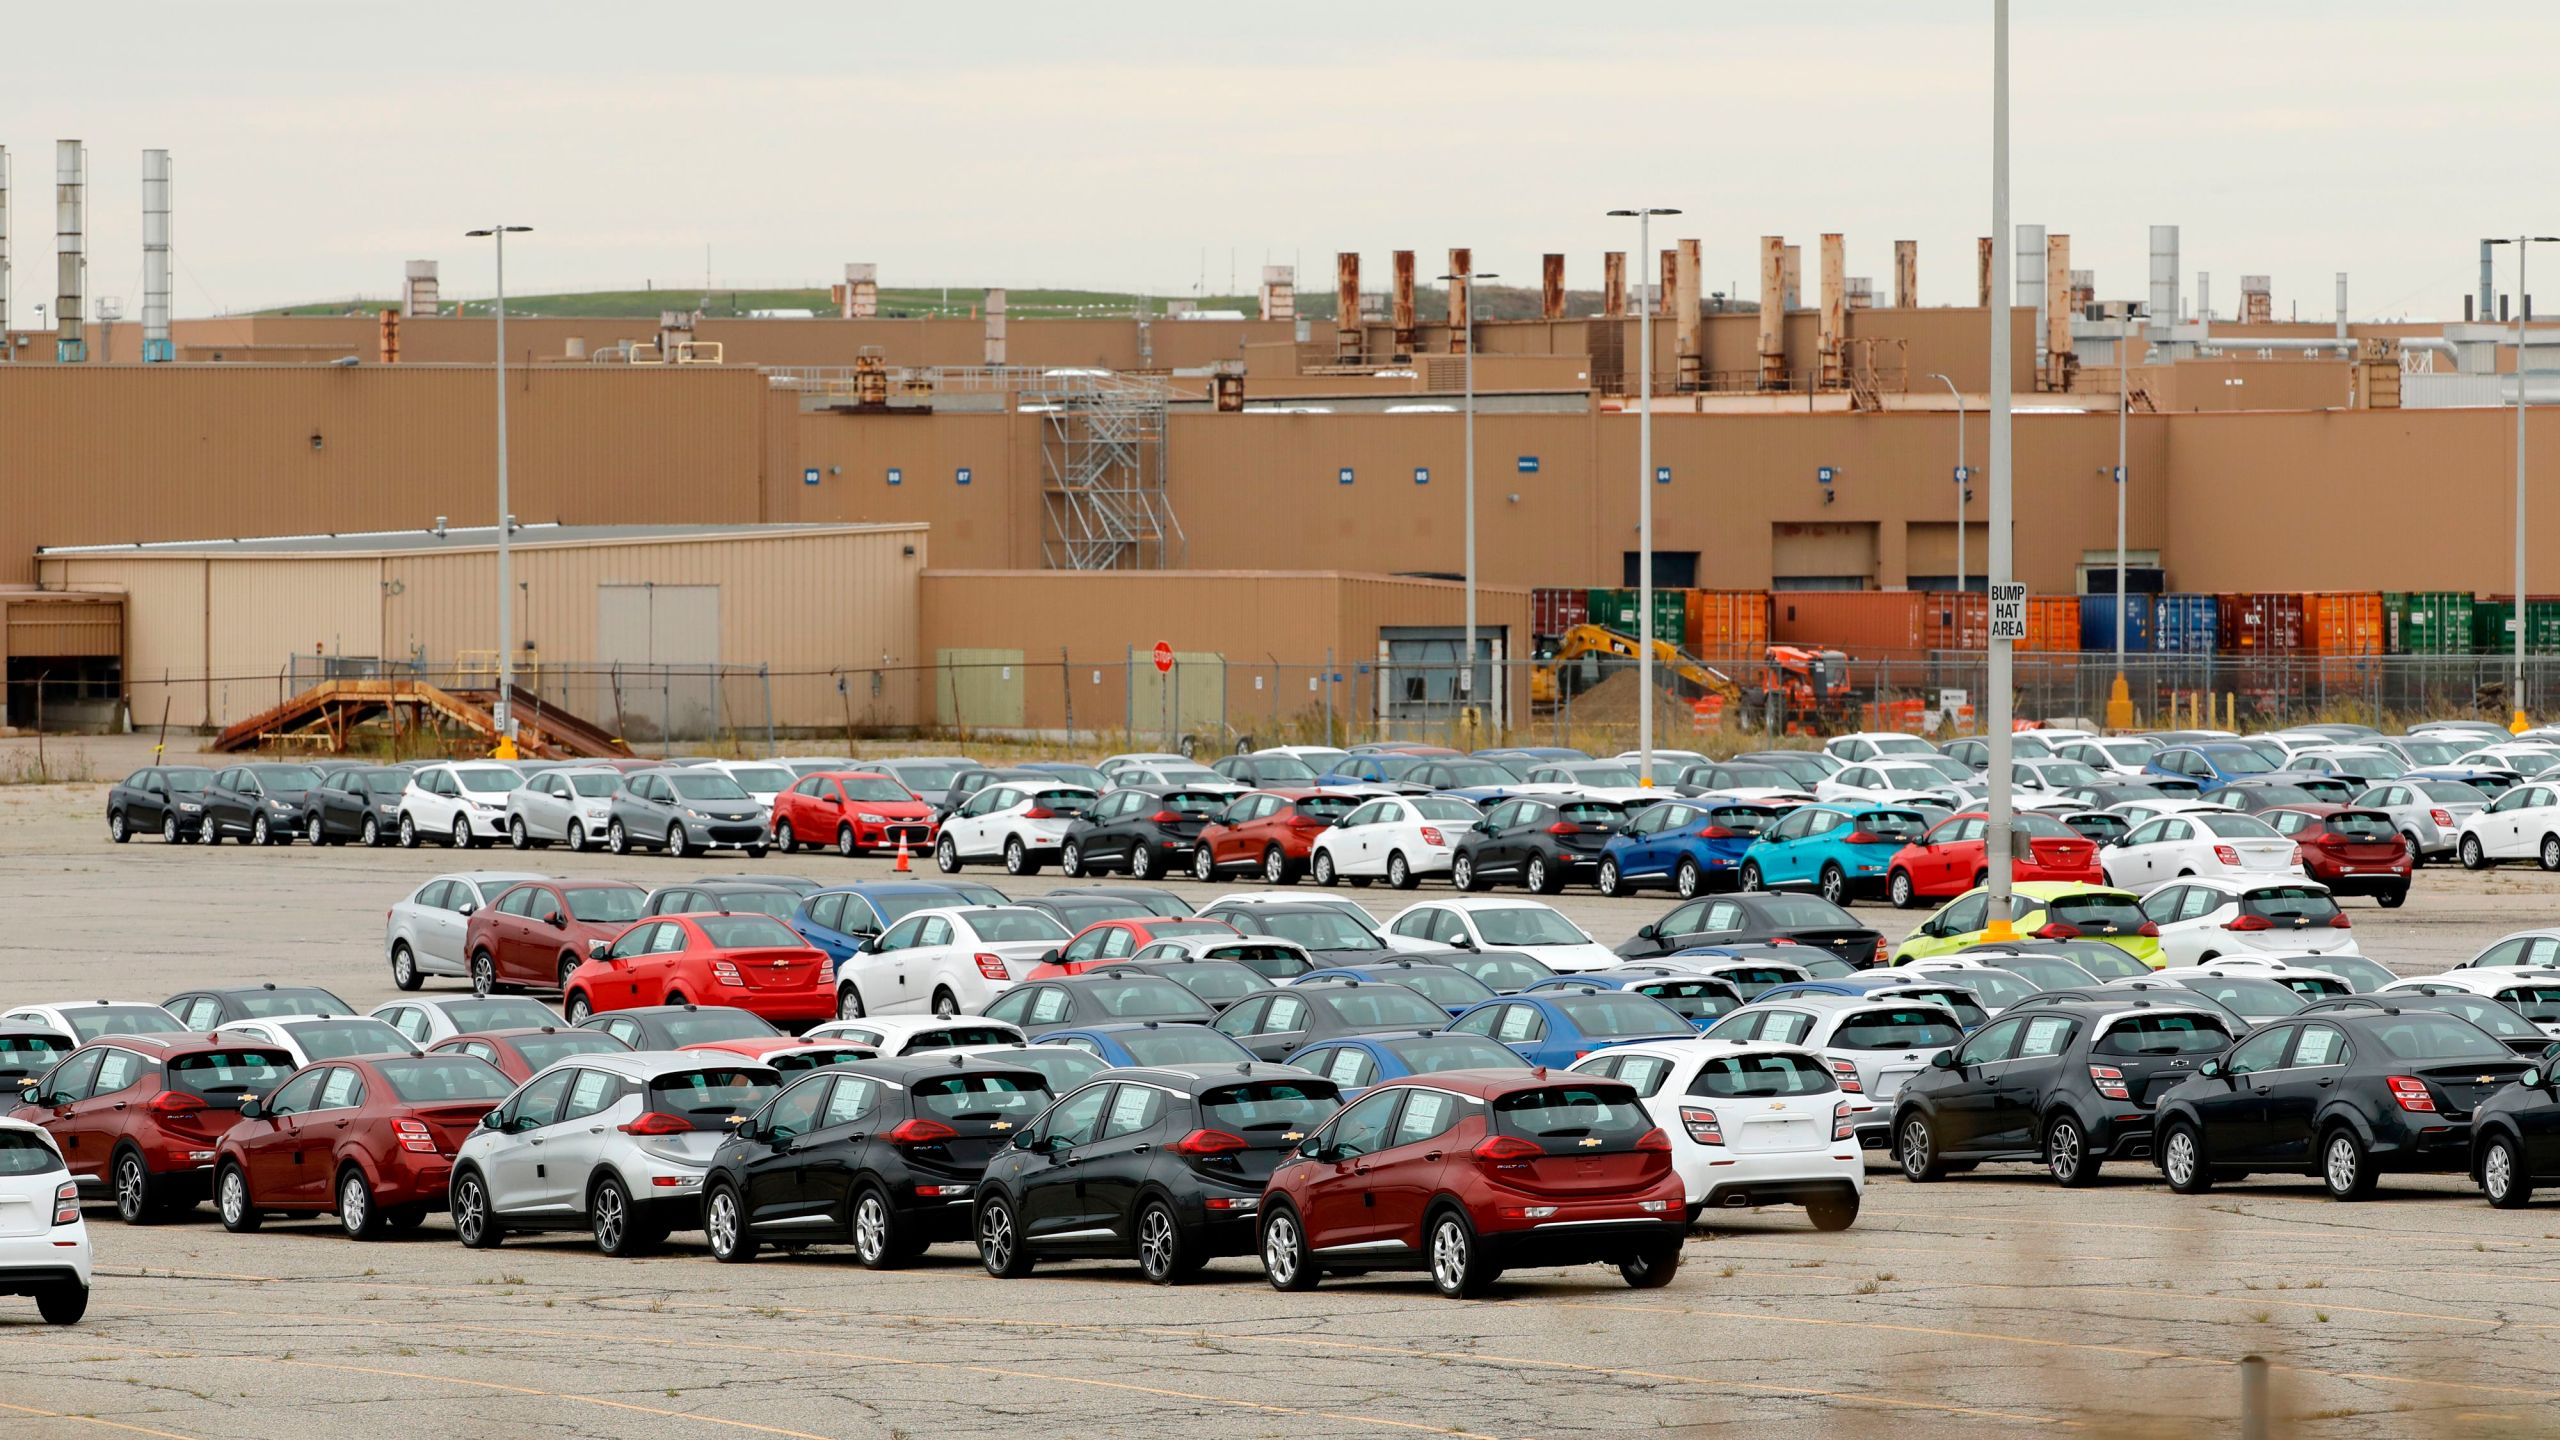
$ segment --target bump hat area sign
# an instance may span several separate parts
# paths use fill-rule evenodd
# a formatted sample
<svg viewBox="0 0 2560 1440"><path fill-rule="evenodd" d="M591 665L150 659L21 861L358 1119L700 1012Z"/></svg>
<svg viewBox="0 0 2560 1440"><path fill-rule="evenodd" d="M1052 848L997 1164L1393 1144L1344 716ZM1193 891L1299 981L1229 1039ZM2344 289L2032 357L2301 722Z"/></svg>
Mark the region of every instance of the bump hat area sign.
<svg viewBox="0 0 2560 1440"><path fill-rule="evenodd" d="M1159 641L1153 648L1153 664L1160 673L1168 673L1173 665L1174 655L1169 642Z"/></svg>
<svg viewBox="0 0 2560 1440"><path fill-rule="evenodd" d="M2026 637L2027 586L2022 582L2000 582L1989 586L1989 633L1992 640L2024 641Z"/></svg>

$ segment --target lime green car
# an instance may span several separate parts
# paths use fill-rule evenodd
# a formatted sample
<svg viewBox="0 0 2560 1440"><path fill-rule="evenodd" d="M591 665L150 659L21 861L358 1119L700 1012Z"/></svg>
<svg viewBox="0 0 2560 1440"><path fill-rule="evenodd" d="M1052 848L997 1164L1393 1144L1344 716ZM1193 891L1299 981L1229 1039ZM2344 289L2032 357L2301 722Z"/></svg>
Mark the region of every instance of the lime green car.
<svg viewBox="0 0 2560 1440"><path fill-rule="evenodd" d="M2156 928L2141 911L2135 892L2081 882L2025 882L2014 885L2011 902L2016 938L2095 939L2111 943L2155 970L2163 966ZM1896 962L1955 954L1985 941L1990 897L1985 889L1975 888L1942 906L1921 923L1893 954Z"/></svg>

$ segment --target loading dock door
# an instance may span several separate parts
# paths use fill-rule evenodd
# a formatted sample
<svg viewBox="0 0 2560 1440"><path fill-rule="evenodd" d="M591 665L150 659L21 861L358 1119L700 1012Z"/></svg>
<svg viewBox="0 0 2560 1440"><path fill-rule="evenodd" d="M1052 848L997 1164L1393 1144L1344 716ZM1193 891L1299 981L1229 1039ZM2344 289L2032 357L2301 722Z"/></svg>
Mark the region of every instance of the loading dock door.
<svg viewBox="0 0 2560 1440"><path fill-rule="evenodd" d="M720 588L715 585L664 585L641 583L598 586L598 663L620 671L621 734L642 735L664 732L660 738L706 738L714 732L719 720Z"/></svg>

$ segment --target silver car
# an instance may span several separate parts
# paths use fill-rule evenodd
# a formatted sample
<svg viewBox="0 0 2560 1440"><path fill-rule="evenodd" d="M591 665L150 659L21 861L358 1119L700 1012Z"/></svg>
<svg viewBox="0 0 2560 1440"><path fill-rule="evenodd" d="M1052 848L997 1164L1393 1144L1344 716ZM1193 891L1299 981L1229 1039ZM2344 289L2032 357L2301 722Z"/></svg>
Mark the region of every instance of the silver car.
<svg viewBox="0 0 2560 1440"><path fill-rule="evenodd" d="M390 1002L369 1012L369 1017L387 1024L417 1046L426 1047L460 1035L507 1029L537 1029L561 1024L557 1016L537 1000L515 995L459 995Z"/></svg>
<svg viewBox="0 0 2560 1440"><path fill-rule="evenodd" d="M506 824L511 843L518 851L559 842L578 852L603 843L610 822L611 798L624 782L623 772L611 767L587 766L549 769L533 774L522 787L506 793Z"/></svg>
<svg viewBox="0 0 2560 1440"><path fill-rule="evenodd" d="M634 773L612 794L605 838L608 850L620 856L641 848L658 850L677 858L705 850L732 847L759 859L766 853L769 813L726 773L706 768L672 768Z"/></svg>
<svg viewBox="0 0 2560 1440"><path fill-rule="evenodd" d="M758 1108L778 1090L778 1073L767 1065L707 1053L646 1051L576 1055L539 1072L484 1117L456 1153L449 1194L455 1235L467 1248L493 1248L509 1231L588 1230L602 1252L619 1257L644 1253L677 1229L699 1229L703 1176L734 1121Z"/></svg>
<svg viewBox="0 0 2560 1440"><path fill-rule="evenodd" d="M2356 808L2384 811L2400 831L2414 863L2453 855L2463 822L2484 810L2492 797L2464 781L2419 778L2395 780L2373 786L2352 801Z"/></svg>
<svg viewBox="0 0 2560 1440"><path fill-rule="evenodd" d="M545 878L530 872L469 872L434 876L390 907L386 923L386 955L395 984L401 990L417 990L425 975L467 976L465 948L467 918L516 883Z"/></svg>

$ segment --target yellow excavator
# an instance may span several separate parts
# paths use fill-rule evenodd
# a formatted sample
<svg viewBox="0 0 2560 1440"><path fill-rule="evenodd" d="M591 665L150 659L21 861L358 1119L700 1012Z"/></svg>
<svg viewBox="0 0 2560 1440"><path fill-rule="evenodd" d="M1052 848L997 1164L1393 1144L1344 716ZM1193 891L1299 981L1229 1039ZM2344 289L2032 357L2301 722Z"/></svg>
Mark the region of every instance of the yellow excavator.
<svg viewBox="0 0 2560 1440"><path fill-rule="evenodd" d="M1571 627L1550 646L1541 643L1531 677L1532 704L1555 705L1568 688L1577 692L1597 683L1607 671L1623 667L1608 662L1636 663L1642 653L1640 639L1601 626L1586 624ZM1680 683L1687 699L1715 693L1734 705L1743 701L1742 687L1732 678L1683 654L1675 645L1657 638L1653 643L1653 662ZM1567 666L1578 666L1584 678L1578 683L1563 674ZM1594 656L1603 657L1598 663L1585 663Z"/></svg>
<svg viewBox="0 0 2560 1440"><path fill-rule="evenodd" d="M1718 695L1745 726L1819 726L1845 718L1854 701L1844 652L1789 645L1767 646L1759 674L1748 684L1685 654L1666 640L1653 641L1653 662L1671 677L1671 686L1686 699ZM1592 688L1611 671L1635 663L1643 650L1639 638L1586 623L1539 643L1531 676L1532 705L1551 708L1569 694Z"/></svg>

